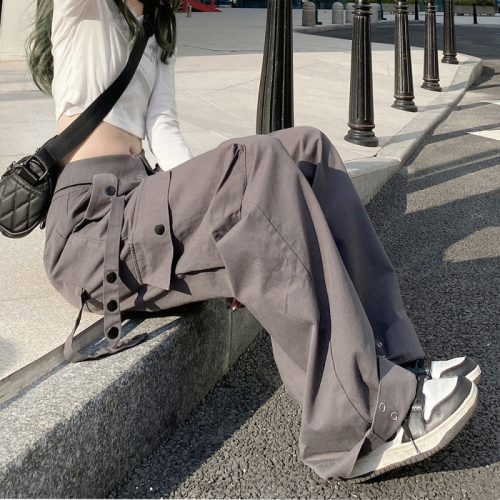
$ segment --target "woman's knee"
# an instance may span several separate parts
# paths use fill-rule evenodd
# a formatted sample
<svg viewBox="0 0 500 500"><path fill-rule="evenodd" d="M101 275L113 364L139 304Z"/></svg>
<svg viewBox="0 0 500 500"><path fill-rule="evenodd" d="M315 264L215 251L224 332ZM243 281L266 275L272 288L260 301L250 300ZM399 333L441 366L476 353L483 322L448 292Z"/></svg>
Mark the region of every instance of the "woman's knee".
<svg viewBox="0 0 500 500"><path fill-rule="evenodd" d="M308 161L316 164L320 159L323 153L330 150L332 146L326 135L317 128L309 126L300 126L295 128L280 130L270 135L279 140L297 164L301 161Z"/></svg>

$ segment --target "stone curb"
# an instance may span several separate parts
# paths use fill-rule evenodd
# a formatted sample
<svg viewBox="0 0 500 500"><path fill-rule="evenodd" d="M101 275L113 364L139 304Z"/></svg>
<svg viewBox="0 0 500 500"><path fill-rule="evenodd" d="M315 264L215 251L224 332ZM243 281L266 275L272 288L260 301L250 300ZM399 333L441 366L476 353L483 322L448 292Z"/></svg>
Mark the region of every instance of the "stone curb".
<svg viewBox="0 0 500 500"><path fill-rule="evenodd" d="M299 33L312 34L320 32L332 31L340 29L352 28L354 24L350 23L346 23L342 25L332 24L321 25L312 27L306 27L300 26L293 29L294 32ZM386 20L384 21L380 20L373 24L381 25L379 24L393 23L394 25L394 20Z"/></svg>
<svg viewBox="0 0 500 500"><path fill-rule="evenodd" d="M467 60L460 65L448 91L442 93L427 110L418 115L384 146L379 151L377 156L371 158L346 162L346 167L359 195L364 204L368 203L391 177L398 171L430 131L442 120L448 115L452 108L462 97L468 88L482 74L482 60L468 55Z"/></svg>
<svg viewBox="0 0 500 500"><path fill-rule="evenodd" d="M150 340L118 355L87 363L61 364L13 398L0 405L0 498L7 498L103 498L110 488L154 449L203 399L208 392L223 376L262 328L247 309L228 312L224 298L169 311L168 316L129 320L123 329L129 336L148 331ZM98 339L87 350L97 349Z"/></svg>
<svg viewBox="0 0 500 500"><path fill-rule="evenodd" d="M321 32L332 31L338 29L344 29L347 27L352 27L352 24L338 25L333 25L328 24L328 25L317 26L311 27L297 27L293 29L294 32L299 33L303 33L308 34Z"/></svg>

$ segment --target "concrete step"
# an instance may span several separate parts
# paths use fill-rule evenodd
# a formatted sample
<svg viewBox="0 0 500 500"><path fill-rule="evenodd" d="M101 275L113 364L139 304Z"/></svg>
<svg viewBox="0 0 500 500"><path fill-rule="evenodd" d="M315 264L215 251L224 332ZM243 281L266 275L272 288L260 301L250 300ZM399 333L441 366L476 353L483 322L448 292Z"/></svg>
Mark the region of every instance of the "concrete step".
<svg viewBox="0 0 500 500"><path fill-rule="evenodd" d="M89 363L70 364L62 363L14 397L0 405L0 498L56 497L97 498L105 496L111 487L155 448L171 431L174 426L183 420L225 373L262 328L246 308L228 312L224 298L169 311L168 315L128 320L123 328L127 335L149 332L149 340L120 354ZM96 350L102 336L87 347L86 351Z"/></svg>

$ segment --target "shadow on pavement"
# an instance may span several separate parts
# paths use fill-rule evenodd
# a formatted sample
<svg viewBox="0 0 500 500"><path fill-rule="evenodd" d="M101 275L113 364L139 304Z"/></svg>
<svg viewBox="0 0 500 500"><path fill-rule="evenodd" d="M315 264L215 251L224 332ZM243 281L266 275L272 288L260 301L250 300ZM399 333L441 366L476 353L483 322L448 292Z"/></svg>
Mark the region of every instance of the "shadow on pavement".
<svg viewBox="0 0 500 500"><path fill-rule="evenodd" d="M494 76L500 74L493 68L483 64L483 68L482 73L471 86L468 90L474 90L479 86L486 82L491 80ZM498 87L499 85L497 84L492 86L490 87Z"/></svg>
<svg viewBox="0 0 500 500"><path fill-rule="evenodd" d="M466 427L444 450L427 460L382 476L376 482L441 471L458 471L477 468L500 461L499 435L496 431L500 406L500 381L498 377L498 360L500 355L498 305L497 293L500 270L500 246L497 239L485 239L481 230L500 227L500 189L455 200L439 206L408 213L406 192L419 191L413 184L427 181L431 187L436 179L414 179L403 169L384 188L367 208L383 244L397 272L407 312L414 324L425 351L433 359L444 359L469 354L479 362L483 371L483 383L480 387L480 403L476 414ZM460 242L472 235L477 235L477 240L460 249ZM450 260L449 250L452 245L454 249ZM485 258L480 255L488 252L492 255Z"/></svg>
<svg viewBox="0 0 500 500"><path fill-rule="evenodd" d="M456 161L445 161L438 166L427 169L420 176L416 174L411 176L411 181L408 189L408 193L413 193L429 187L433 185L438 185L451 180L498 165L498 151L493 150L487 153L480 153L471 155L461 159L460 164ZM481 128L478 130L489 130L490 126L486 128ZM460 137L462 133L455 136ZM444 138L440 140L445 140L448 138Z"/></svg>
<svg viewBox="0 0 500 500"><path fill-rule="evenodd" d="M191 414L153 453L149 460L161 465L161 469L154 475L157 482L161 482L161 496L169 496L223 446L225 442L253 416L256 411L266 403L283 386L273 359L270 339L267 333L263 332L242 355L236 364L230 369L228 373L210 392L205 399ZM134 487L137 481L141 484L141 478L146 471L141 464L114 487L110 495L114 498L136 498L137 492ZM152 476L149 470L144 476ZM151 493L152 497L158 497L157 493Z"/></svg>

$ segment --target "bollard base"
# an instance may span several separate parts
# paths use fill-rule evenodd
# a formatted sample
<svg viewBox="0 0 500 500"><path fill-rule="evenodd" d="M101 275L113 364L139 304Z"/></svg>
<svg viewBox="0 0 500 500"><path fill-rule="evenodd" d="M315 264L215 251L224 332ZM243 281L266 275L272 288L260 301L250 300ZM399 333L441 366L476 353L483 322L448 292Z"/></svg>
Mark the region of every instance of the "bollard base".
<svg viewBox="0 0 500 500"><path fill-rule="evenodd" d="M432 82L424 81L424 82L421 86L421 88L432 91L441 92L442 90L441 86L436 82Z"/></svg>
<svg viewBox="0 0 500 500"><path fill-rule="evenodd" d="M377 147L379 144L378 138L377 138L372 130L358 130L350 129L344 139L348 142L359 145L367 147Z"/></svg>
<svg viewBox="0 0 500 500"><path fill-rule="evenodd" d="M408 99L396 98L394 102L391 107L401 110L411 112L417 112L418 108L415 104L413 100L414 99Z"/></svg>
<svg viewBox="0 0 500 500"><path fill-rule="evenodd" d="M447 55L445 54L441 60L442 63L451 64L459 64L459 62L455 55Z"/></svg>

